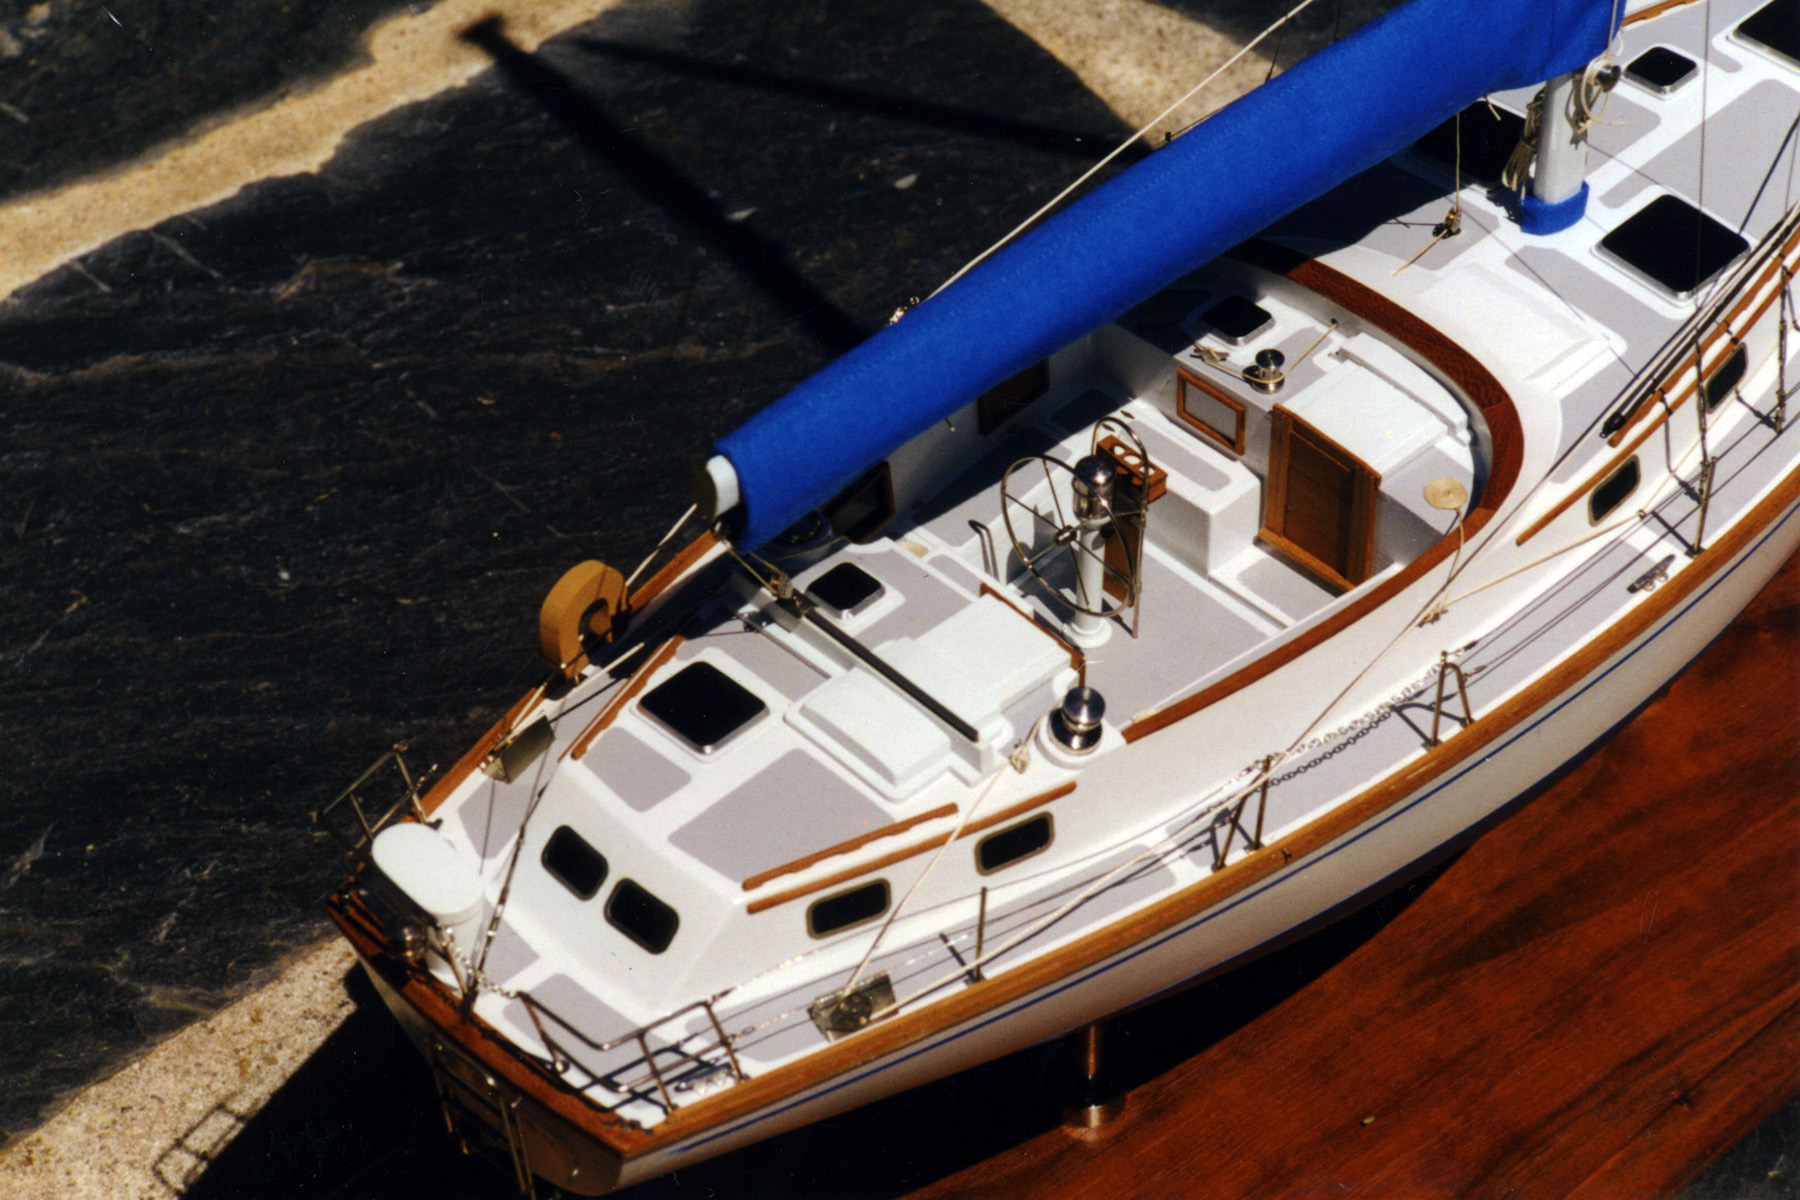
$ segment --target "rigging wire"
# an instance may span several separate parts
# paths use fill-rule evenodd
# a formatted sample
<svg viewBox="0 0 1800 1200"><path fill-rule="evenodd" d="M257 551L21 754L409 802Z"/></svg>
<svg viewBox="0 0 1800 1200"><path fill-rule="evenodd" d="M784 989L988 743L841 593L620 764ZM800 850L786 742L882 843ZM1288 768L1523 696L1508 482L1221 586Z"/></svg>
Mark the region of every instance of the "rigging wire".
<svg viewBox="0 0 1800 1200"><path fill-rule="evenodd" d="M936 296L1023 233L1133 145L1142 140L1151 129L1183 106L1198 93L1232 67L1264 40L1281 29L1318 0L1303 0L1235 53L1200 82L1145 124L1024 221L966 264L936 288L926 299Z"/></svg>

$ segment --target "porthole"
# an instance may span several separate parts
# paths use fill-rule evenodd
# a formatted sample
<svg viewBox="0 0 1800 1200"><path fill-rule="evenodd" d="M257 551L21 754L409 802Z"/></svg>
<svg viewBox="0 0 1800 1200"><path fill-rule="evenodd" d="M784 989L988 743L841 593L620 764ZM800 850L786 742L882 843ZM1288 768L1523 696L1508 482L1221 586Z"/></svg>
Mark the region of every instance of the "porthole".
<svg viewBox="0 0 1800 1200"><path fill-rule="evenodd" d="M806 917L807 932L813 937L821 938L873 920L883 915L888 909L891 897L889 885L886 880L876 880L818 900L808 907Z"/></svg>
<svg viewBox="0 0 1800 1200"><path fill-rule="evenodd" d="M606 877L609 868L606 859L593 847L570 827L561 825L549 838L542 852L540 860L546 871L582 900L593 898Z"/></svg>
<svg viewBox="0 0 1800 1200"><path fill-rule="evenodd" d="M1598 524L1620 507L1636 490L1642 478L1638 458L1633 456L1604 479L1590 493L1588 505L1591 524Z"/></svg>
<svg viewBox="0 0 1800 1200"><path fill-rule="evenodd" d="M620 881L608 899L605 909L605 920L651 954L660 954L669 946L679 927L679 917L675 910L633 880L628 878Z"/></svg>
<svg viewBox="0 0 1800 1200"><path fill-rule="evenodd" d="M1053 839L1052 817L1046 813L984 837L976 844L975 855L977 870L982 874L990 874L1041 852L1049 846Z"/></svg>

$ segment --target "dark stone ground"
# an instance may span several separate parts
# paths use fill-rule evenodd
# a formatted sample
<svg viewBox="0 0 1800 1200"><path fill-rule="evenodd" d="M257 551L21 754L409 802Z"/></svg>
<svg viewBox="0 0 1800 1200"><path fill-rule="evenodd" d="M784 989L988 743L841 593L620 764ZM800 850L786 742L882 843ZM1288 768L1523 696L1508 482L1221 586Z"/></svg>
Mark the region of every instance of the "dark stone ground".
<svg viewBox="0 0 1800 1200"><path fill-rule="evenodd" d="M64 1096L252 986L327 930L319 904L338 862L307 816L392 742L410 742L416 764L447 763L537 677L535 609L562 569L587 556L630 566L687 503L685 472L723 432L950 273L1073 176L1121 133L1115 119L1061 66L973 0L793 0L780 4L635 0L523 59L489 30L497 71L362 128L318 176L266 180L228 202L119 239L0 304L0 722L8 755L0 806L0 1132L30 1129ZM70 180L354 61L356 34L400 0L241 3L210 14L166 0L59 1L0 10L0 196ZM485 1177L435 1168L429 1084L385 1021L363 1012L215 1168L201 1195L500 1195ZM710 1167L655 1186L654 1194L890 1194L1054 1120L1037 1080L1039 1052ZM948 1104L999 1116L953 1138L942 1162L841 1154L885 1122L919 1120ZM1791 1109L1745 1145L1741 1179L1761 1178L1794 1141ZM1795 1194L1719 1185L1706 1196Z"/></svg>

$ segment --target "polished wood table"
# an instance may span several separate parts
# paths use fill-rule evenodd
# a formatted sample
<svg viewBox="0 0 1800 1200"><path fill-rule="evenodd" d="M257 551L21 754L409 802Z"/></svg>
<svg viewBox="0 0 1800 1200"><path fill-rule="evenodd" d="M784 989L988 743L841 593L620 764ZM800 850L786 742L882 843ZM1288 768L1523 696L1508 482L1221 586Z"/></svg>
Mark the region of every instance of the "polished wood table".
<svg viewBox="0 0 1800 1200"><path fill-rule="evenodd" d="M1143 1060L1177 1028L1215 1020L1208 1007L1231 1004L1232 979L1194 990L1141 1027L1120 1023L1138 1077L1121 1118L1095 1133L1050 1128L915 1191L915 1197L1337 1196L1638 1198L1670 1195L1800 1090L1800 560L1796 560L1686 673L1604 747L1414 891L1391 902L1309 979L1180 1060L1146 1070ZM1250 967L1244 987L1281 988Z"/></svg>

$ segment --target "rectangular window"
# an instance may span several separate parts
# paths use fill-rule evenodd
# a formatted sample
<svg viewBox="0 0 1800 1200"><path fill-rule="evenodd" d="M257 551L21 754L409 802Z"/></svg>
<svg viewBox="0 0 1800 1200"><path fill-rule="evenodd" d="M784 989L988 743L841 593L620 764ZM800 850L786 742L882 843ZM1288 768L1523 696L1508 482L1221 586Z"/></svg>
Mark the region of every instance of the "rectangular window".
<svg viewBox="0 0 1800 1200"><path fill-rule="evenodd" d="M660 954L666 950L678 930L679 918L675 910L628 877L620 881L608 899L605 909L605 920L651 954Z"/></svg>
<svg viewBox="0 0 1800 1200"><path fill-rule="evenodd" d="M977 870L984 875L994 872L1042 852L1050 845L1053 839L1052 817L1048 814L1042 814L983 838L976 844L975 855Z"/></svg>
<svg viewBox="0 0 1800 1200"><path fill-rule="evenodd" d="M1739 343L1734 345L1731 352L1704 381L1702 389L1705 408L1709 413L1717 409L1735 390L1743 379L1747 364L1746 349Z"/></svg>
<svg viewBox="0 0 1800 1200"><path fill-rule="evenodd" d="M874 920L887 912L890 902L890 889L887 880L876 880L818 900L808 907L806 915L807 932L813 937L821 938Z"/></svg>
<svg viewBox="0 0 1800 1200"><path fill-rule="evenodd" d="M604 857L569 826L561 826L549 838L541 855L541 863L549 874L582 900L593 898L606 877L609 867Z"/></svg>
<svg viewBox="0 0 1800 1200"><path fill-rule="evenodd" d="M1455 172L1460 152L1461 174L1465 181L1498 183L1508 159L1519 142L1525 123L1521 116L1478 100L1418 139L1413 149L1421 156L1441 164L1447 170Z"/></svg>
<svg viewBox="0 0 1800 1200"><path fill-rule="evenodd" d="M1637 457L1633 456L1609 475L1594 488L1589 497L1590 524L1598 524L1615 511L1630 497L1639 485L1641 473Z"/></svg>
<svg viewBox="0 0 1800 1200"><path fill-rule="evenodd" d="M1235 454L1242 455L1246 444L1246 408L1244 404L1185 370L1177 368L1177 412L1182 420Z"/></svg>
<svg viewBox="0 0 1800 1200"><path fill-rule="evenodd" d="M1800 65L1800 0L1772 0L1742 22L1737 29L1739 36L1765 47L1796 65Z"/></svg>

